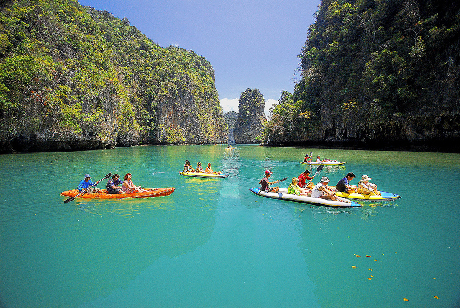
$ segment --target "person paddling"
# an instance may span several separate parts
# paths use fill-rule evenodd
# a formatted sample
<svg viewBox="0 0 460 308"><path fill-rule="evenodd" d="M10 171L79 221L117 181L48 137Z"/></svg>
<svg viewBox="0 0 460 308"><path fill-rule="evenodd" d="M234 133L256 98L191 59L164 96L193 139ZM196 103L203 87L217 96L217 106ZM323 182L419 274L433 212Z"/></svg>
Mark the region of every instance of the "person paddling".
<svg viewBox="0 0 460 308"><path fill-rule="evenodd" d="M118 174L114 174L110 180L108 181L106 185L107 193L112 194L118 194L123 193L122 188L118 185L120 185L123 183L120 179L119 175Z"/></svg>
<svg viewBox="0 0 460 308"><path fill-rule="evenodd" d="M191 166L191 164L189 160L186 160L184 165L184 169L183 172L195 172L195 171Z"/></svg>
<svg viewBox="0 0 460 308"><path fill-rule="evenodd" d="M91 180L91 176L88 174L86 174L84 179L79 183L78 188L77 188L79 192L86 190L94 185L94 184Z"/></svg>
<svg viewBox="0 0 460 308"><path fill-rule="evenodd" d="M358 193L365 195L381 195L381 194L377 189L377 185L368 181L372 180L371 179L369 176L365 175L363 175L359 183L358 184Z"/></svg>
<svg viewBox="0 0 460 308"><path fill-rule="evenodd" d="M301 188L298 184L299 180L295 176L292 180L291 184L288 187L288 194L301 195L305 195L305 197L308 193L308 190Z"/></svg>
<svg viewBox="0 0 460 308"><path fill-rule="evenodd" d="M305 171L301 173L298 177L298 184L301 188L305 188L310 185L311 186L311 184L310 183L306 184L307 179L309 181L310 181L314 178L315 174L314 176L310 176L310 171L306 169ZM307 187L311 189L312 187Z"/></svg>
<svg viewBox="0 0 460 308"><path fill-rule="evenodd" d="M202 167L202 166L201 162L198 162L197 165L197 169L196 167L195 172L203 173L204 171Z"/></svg>
<svg viewBox="0 0 460 308"><path fill-rule="evenodd" d="M354 189L349 183L355 178L355 174L353 172L349 172L345 177L340 180L339 181L336 185L336 187L337 191L342 192L350 193L354 191Z"/></svg>
<svg viewBox="0 0 460 308"><path fill-rule="evenodd" d="M269 182L269 177L271 176L272 172L266 169L264 178L258 183L261 184L261 188L260 189L261 191L270 192L277 192L279 191L279 187L275 187L271 188L270 185L280 182L279 180L273 182Z"/></svg>
<svg viewBox="0 0 460 308"><path fill-rule="evenodd" d="M318 184L313 188L311 196L313 198L321 198L336 201L336 200L343 201L343 200L337 197L334 192L329 191L327 187L329 182L329 178L324 176L323 176Z"/></svg>

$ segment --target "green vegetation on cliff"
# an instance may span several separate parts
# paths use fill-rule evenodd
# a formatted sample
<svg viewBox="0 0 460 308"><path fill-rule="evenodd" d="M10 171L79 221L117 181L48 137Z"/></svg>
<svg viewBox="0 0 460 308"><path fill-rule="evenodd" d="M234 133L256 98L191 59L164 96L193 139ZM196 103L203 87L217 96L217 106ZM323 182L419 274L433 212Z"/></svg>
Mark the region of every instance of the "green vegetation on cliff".
<svg viewBox="0 0 460 308"><path fill-rule="evenodd" d="M142 144L177 143L220 143L226 141L226 127L215 86L213 67L206 59L190 51L175 47L163 48L154 43L134 27L125 19L121 20L108 13L81 6L75 0L17 0L2 2L0 6L0 139L2 151L73 150Z"/></svg>
<svg viewBox="0 0 460 308"><path fill-rule="evenodd" d="M233 134L235 142L244 144L257 143L261 143L261 136L263 132L263 126L266 121L264 113L265 99L258 89L251 89L247 88L240 96L239 101L239 110Z"/></svg>
<svg viewBox="0 0 460 308"><path fill-rule="evenodd" d="M265 129L265 141L274 144L306 144L353 145L382 148L396 146L410 145L415 147L435 149L447 144L444 150L459 150L460 130L460 2L425 0L384 1L372 0L323 0L317 13L315 23L310 26L307 42L300 53L302 78L296 86L293 94L283 93L278 104L273 110L272 117Z"/></svg>

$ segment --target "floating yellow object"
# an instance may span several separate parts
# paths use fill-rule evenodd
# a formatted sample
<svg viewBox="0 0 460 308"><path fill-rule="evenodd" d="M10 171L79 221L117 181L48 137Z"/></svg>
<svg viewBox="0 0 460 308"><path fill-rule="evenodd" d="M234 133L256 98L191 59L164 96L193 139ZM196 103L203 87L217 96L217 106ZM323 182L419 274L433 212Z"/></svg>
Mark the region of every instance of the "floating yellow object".
<svg viewBox="0 0 460 308"><path fill-rule="evenodd" d="M356 255L356 257L360 257L362 256Z"/></svg>
<svg viewBox="0 0 460 308"><path fill-rule="evenodd" d="M356 269L356 266L352 266L353 269Z"/></svg>
<svg viewBox="0 0 460 308"><path fill-rule="evenodd" d="M369 271L373 271L370 267L369 270Z"/></svg>
<svg viewBox="0 0 460 308"><path fill-rule="evenodd" d="M372 280L372 278L368 278L368 280Z"/></svg>
<svg viewBox="0 0 460 308"><path fill-rule="evenodd" d="M404 298L404 301L410 301L406 298Z"/></svg>
<svg viewBox="0 0 460 308"><path fill-rule="evenodd" d="M434 296L435 299L439 299L439 297L438 296Z"/></svg>
<svg viewBox="0 0 460 308"><path fill-rule="evenodd" d="M366 257L372 257L370 255L366 255Z"/></svg>

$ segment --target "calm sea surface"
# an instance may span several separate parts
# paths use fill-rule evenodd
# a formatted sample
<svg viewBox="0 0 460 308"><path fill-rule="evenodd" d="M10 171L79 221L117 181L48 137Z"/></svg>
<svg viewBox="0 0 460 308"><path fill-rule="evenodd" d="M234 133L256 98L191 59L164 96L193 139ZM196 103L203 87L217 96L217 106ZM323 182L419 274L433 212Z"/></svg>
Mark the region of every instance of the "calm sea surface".
<svg viewBox="0 0 460 308"><path fill-rule="evenodd" d="M0 188L0 307L392 307L460 307L460 154L361 151L287 148L269 148L252 145L239 146L229 153L223 145L211 146L152 146L69 153L38 153L0 156L1 171L4 182ZM315 155L348 162L344 167L324 168L320 175L328 175L333 185L348 172L370 175L381 190L400 194L403 198L390 203L365 203L359 209L336 209L263 198L252 194L248 189L257 185L265 169L273 170L273 179L297 176L306 168L299 163L310 150ZM171 196L147 199L113 200L77 200L64 204L60 192L77 186L85 173L90 173L94 182L110 173L132 173L134 183L146 187L176 187ZM187 158L192 162L212 163L214 170L222 170L230 176L224 179L206 179L186 178L178 174Z"/></svg>

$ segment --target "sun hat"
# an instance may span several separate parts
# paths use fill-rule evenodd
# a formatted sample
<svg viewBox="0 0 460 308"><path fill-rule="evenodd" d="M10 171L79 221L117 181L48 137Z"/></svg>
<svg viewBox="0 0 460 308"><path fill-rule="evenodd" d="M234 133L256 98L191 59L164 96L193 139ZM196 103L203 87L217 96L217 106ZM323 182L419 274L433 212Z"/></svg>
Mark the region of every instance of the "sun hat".
<svg viewBox="0 0 460 308"><path fill-rule="evenodd" d="M363 175L362 178L363 181L367 181L372 180L371 178L366 175Z"/></svg>
<svg viewBox="0 0 460 308"><path fill-rule="evenodd" d="M90 178L90 176L91 175L87 174L86 173L85 178Z"/></svg>
<svg viewBox="0 0 460 308"><path fill-rule="evenodd" d="M266 175L270 174L271 176L272 172L270 170L266 170L265 173Z"/></svg>
<svg viewBox="0 0 460 308"><path fill-rule="evenodd" d="M329 181L328 177L324 176L321 178L321 182L329 182Z"/></svg>

